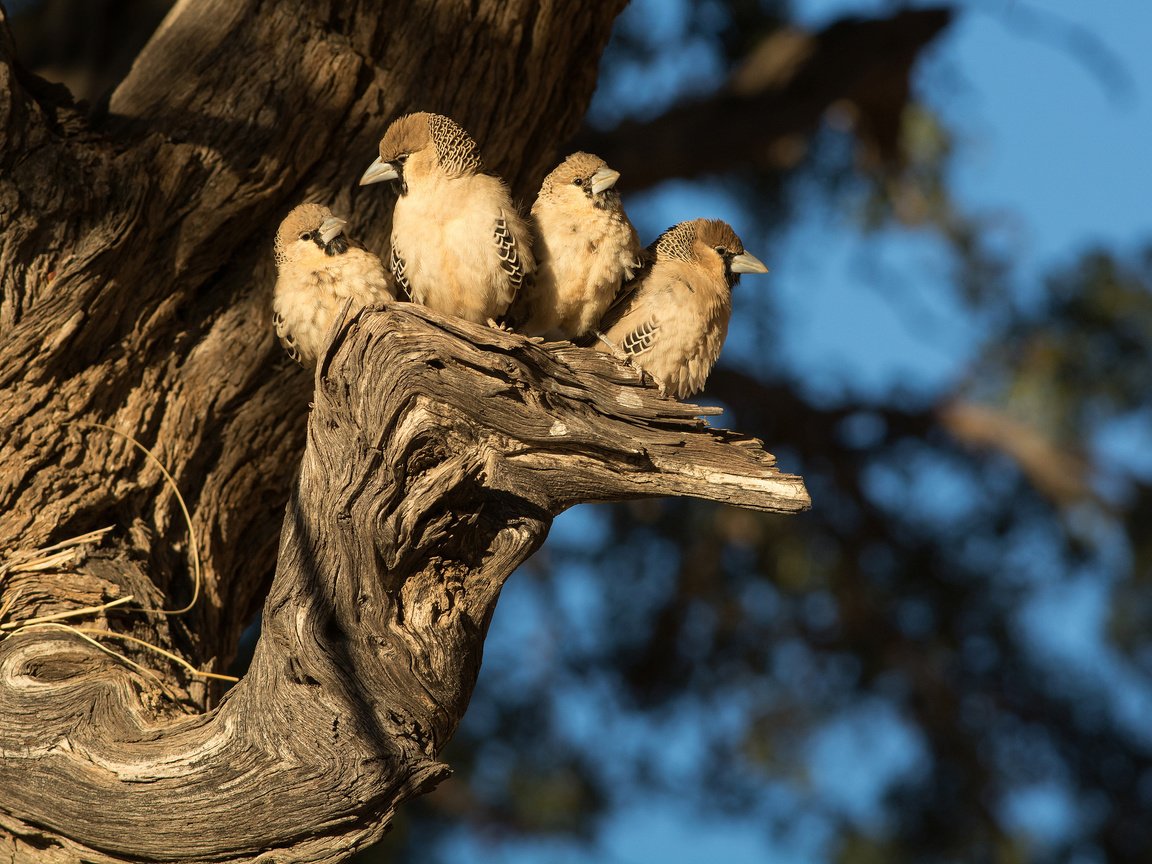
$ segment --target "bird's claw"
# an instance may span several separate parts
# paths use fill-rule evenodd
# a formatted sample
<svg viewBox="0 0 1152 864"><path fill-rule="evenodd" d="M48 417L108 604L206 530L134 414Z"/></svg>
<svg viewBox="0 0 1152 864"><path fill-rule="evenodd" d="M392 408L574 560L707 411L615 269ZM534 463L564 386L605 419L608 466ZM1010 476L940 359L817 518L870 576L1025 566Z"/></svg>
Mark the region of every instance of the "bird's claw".
<svg viewBox="0 0 1152 864"><path fill-rule="evenodd" d="M610 352L615 359L628 365L633 367L632 357L621 349L605 336L603 332L596 330L594 334L603 344L607 346Z"/></svg>

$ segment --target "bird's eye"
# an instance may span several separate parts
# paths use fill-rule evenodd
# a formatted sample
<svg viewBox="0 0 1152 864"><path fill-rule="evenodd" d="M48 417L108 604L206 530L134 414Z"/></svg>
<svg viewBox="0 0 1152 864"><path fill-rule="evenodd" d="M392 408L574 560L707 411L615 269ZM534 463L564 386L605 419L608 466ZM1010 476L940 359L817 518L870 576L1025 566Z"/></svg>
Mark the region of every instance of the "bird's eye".
<svg viewBox="0 0 1152 864"><path fill-rule="evenodd" d="M313 236L311 232L305 232L299 234L299 239L306 242L311 240Z"/></svg>
<svg viewBox="0 0 1152 864"><path fill-rule="evenodd" d="M573 181L576 186L581 187L584 185L584 178L578 177Z"/></svg>
<svg viewBox="0 0 1152 864"><path fill-rule="evenodd" d="M398 156L395 161L401 165L405 164L409 157L409 154L405 153Z"/></svg>
<svg viewBox="0 0 1152 864"><path fill-rule="evenodd" d="M716 252L723 257L729 255L729 250L723 245L714 247Z"/></svg>

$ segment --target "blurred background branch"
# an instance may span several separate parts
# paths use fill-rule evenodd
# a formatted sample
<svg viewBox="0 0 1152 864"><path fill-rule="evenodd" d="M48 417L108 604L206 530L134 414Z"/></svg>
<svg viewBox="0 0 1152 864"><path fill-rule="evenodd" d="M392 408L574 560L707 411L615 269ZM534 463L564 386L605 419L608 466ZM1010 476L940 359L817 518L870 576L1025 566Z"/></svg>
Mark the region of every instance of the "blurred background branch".
<svg viewBox="0 0 1152 864"><path fill-rule="evenodd" d="M603 131L588 129L574 143L574 148L597 153L622 172L624 189L646 188L668 178L693 178L738 170L781 171L794 167L803 157L811 136L827 110L834 105L857 133L863 158L872 164L899 162L901 118L909 100L911 68L919 53L945 29L953 16L947 8L902 11L891 17L872 20L842 19L813 34L787 26L769 31L734 68L725 85L706 97L689 99L650 119L623 123Z"/></svg>

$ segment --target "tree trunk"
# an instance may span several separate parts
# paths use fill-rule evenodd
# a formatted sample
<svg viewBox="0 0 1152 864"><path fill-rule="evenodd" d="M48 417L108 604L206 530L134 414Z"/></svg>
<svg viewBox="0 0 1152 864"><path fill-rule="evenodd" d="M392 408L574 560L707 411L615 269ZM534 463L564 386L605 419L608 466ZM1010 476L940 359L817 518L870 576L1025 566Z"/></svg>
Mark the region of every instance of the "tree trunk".
<svg viewBox="0 0 1152 864"><path fill-rule="evenodd" d="M476 327L400 304L343 321L314 379L292 365L275 344L270 323L271 239L280 218L295 202L320 199L348 216L368 248L384 248L391 198L355 185L389 119L421 107L453 115L480 140L489 165L526 198L582 119L619 0L603 4L486 0L465 4L182 0L172 10L97 120L84 116L64 91L21 72L0 10L0 514L0 848L17 861L296 861L338 861L382 836L396 805L446 776L436 756L463 715L478 670L485 631L503 581L543 540L553 515L580 501L682 493L780 512L808 506L801 480L779 474L758 443L710 428L606 355ZM222 671L266 592L262 634L248 675L226 694L135 642L105 642L134 667L53 624L19 630L22 621L132 596L135 601L65 622L149 642L207 672ZM92 423L106 424L145 443L170 470L191 513L193 542L162 472L135 447Z"/></svg>

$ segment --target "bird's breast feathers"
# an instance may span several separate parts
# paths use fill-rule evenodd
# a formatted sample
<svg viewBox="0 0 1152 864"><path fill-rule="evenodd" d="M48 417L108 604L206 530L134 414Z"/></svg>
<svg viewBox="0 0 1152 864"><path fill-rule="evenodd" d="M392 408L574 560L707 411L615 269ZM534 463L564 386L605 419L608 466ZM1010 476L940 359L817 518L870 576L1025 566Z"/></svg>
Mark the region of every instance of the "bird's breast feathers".
<svg viewBox="0 0 1152 864"><path fill-rule="evenodd" d="M512 207L502 181L483 174L454 178L428 178L421 185L411 184L409 193L398 200L393 216L393 241L395 253L401 258L414 301L438 308L461 308L461 315L476 321L504 313L523 277L534 269L530 236L524 223ZM437 296L448 292L452 297Z"/></svg>
<svg viewBox="0 0 1152 864"><path fill-rule="evenodd" d="M631 276L639 246L629 223L604 212L584 208L583 218L570 212L552 212L551 208L541 208L535 213L539 234L538 247L541 251L540 268L549 270L544 278L558 286L556 301L566 307L558 310L560 318L568 318L586 306L596 307L602 315L605 304L611 302L622 282Z"/></svg>

